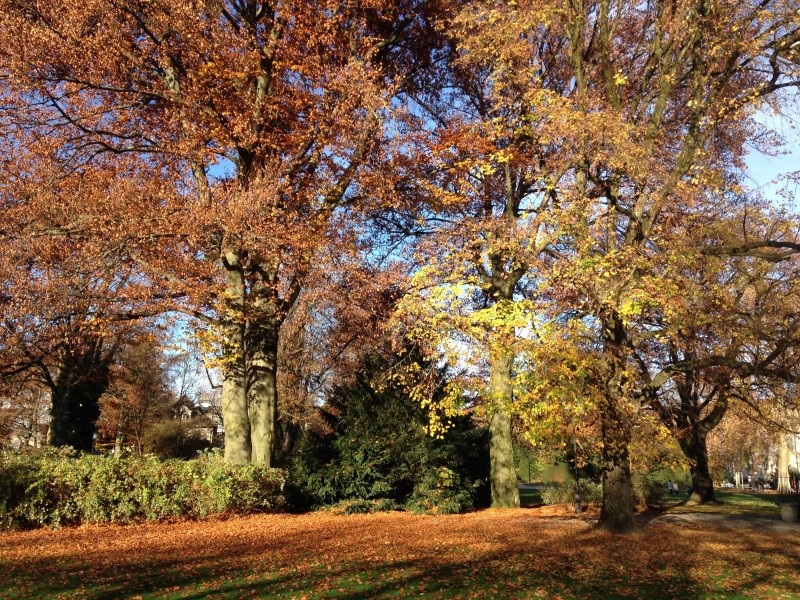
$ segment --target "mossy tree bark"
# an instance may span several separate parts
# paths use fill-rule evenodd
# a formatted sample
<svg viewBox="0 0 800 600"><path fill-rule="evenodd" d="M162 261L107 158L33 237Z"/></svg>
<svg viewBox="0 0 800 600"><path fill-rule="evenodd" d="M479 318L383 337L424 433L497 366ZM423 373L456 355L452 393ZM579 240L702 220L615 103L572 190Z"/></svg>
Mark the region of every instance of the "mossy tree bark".
<svg viewBox="0 0 800 600"><path fill-rule="evenodd" d="M278 335L279 324L272 318L252 325L250 334L252 343L249 360L247 393L250 415L252 450L251 461L272 467L275 454L278 411L277 373Z"/></svg>
<svg viewBox="0 0 800 600"><path fill-rule="evenodd" d="M490 477L492 506L500 508L518 508L520 504L517 476L513 452L511 423L508 413L513 397L513 381L512 377L513 353L500 348L494 352L490 359L490 392L492 400L492 406L489 425L490 431Z"/></svg>
<svg viewBox="0 0 800 600"><path fill-rule="evenodd" d="M223 351L223 362L222 409L225 432L225 461L232 464L244 464L250 461L252 453L250 423L247 403L246 358L245 335L246 326L245 301L245 279L238 252L234 249L229 249L223 256L223 265L226 275L226 285L224 301L224 315L220 323Z"/></svg>
<svg viewBox="0 0 800 600"><path fill-rule="evenodd" d="M626 378L623 343L625 339L624 324L615 311L608 311L602 321L602 333L604 345L605 367L604 395L599 406L602 445L602 478L603 498L600 518L598 523L598 527L613 533L629 533L635 529L633 491L630 466L629 447L631 439L631 427L630 418L625 408Z"/></svg>

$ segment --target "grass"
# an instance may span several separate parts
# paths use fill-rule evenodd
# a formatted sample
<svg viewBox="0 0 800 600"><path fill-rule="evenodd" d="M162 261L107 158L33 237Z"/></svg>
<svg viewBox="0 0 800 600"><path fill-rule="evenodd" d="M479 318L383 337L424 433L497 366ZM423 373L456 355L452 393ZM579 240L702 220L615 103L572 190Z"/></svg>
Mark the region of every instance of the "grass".
<svg viewBox="0 0 800 600"><path fill-rule="evenodd" d="M775 494L737 491L715 490L715 496L719 503L699 506L689 506L685 504L687 498L686 495L675 496L663 495L663 502L669 513L684 513L693 512L735 515L752 515L763 514L768 515L780 513L780 509L777 503L778 496Z"/></svg>
<svg viewBox="0 0 800 600"><path fill-rule="evenodd" d="M744 530L733 536L727 531L650 524L633 536L613 536L594 529L591 521L537 509L481 511L453 516L418 516L402 513L343 516L326 513L299 515L261 515L244 518L131 526L91 526L55 531L42 530L0 534L0 598L64 597L197 599L202 598L487 598L795 598L800 597L796 566L800 557L800 535Z"/></svg>
<svg viewBox="0 0 800 600"><path fill-rule="evenodd" d="M541 490L537 489L530 489L524 488L520 490L520 501L521 505L525 506L539 504L542 502Z"/></svg>

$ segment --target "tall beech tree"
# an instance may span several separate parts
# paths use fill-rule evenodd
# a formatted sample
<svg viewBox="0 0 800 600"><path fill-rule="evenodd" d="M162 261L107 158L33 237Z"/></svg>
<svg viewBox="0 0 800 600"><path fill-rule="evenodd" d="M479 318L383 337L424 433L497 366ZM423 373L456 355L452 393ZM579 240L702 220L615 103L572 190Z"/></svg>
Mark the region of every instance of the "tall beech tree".
<svg viewBox="0 0 800 600"><path fill-rule="evenodd" d="M448 42L439 54L440 60L403 96L407 103L406 126L409 132L392 168L403 195L421 199L382 217L388 232L415 237L413 262L419 266L396 315L426 356L444 358L459 375L448 382L449 394L442 395L435 387L435 373L410 375L424 405L438 395L431 418L431 430L446 426L446 420L469 403L486 415L490 430L490 477L493 507L520 506L512 444L512 425L520 340L516 330L527 328L533 308L528 295L537 272L548 263L548 255L559 235L559 213L568 210L569 200L548 192L568 166L569 150L547 141L560 135L548 115L542 116L514 74L518 69L532 72L547 88L560 89L568 85L559 55L558 40L547 34L528 57L508 57L492 52L492 43L475 34L475 22L481 22L480 10L469 4L442 14L438 23Z"/></svg>
<svg viewBox="0 0 800 600"><path fill-rule="evenodd" d="M635 393L635 318L648 303L668 309L682 293L661 284L686 263L686 255L668 251L692 226L692 215L700 215L713 204L708 191L731 189L736 184L729 176L740 168L745 142L755 141L762 129L752 117L757 107L769 104L779 109L782 95L799 84L792 49L800 39L796 6L782 1L734 3L710 0L650 3L568 0L553 2L532 0L510 3L474 2L458 19L464 34L458 49L486 61L492 74L481 85L513 92L514 106L525 108L520 122L511 124L517 137L540 149L558 148L560 161L530 164L542 169L536 177L546 185L535 191L540 199L548 198L549 223L559 223L560 234L546 251L555 261L547 280L562 308L553 313L577 312L598 356L593 369L602 442L604 499L600 525L616 533L633 529L629 448L631 430L642 401Z"/></svg>
<svg viewBox="0 0 800 600"><path fill-rule="evenodd" d="M300 0L291 2L139 0L95 0L64 5L37 1L0 1L0 68L2 72L3 132L16 139L4 148L11 154L34 151L63 168L63 177L86 177L102 164L110 179L108 195L74 197L70 206L85 216L67 223L56 213L45 226L69 238L93 236L118 249L148 279L159 307L185 311L206 322L220 347L227 460L237 464L252 460L270 464L275 444L277 354L282 323L298 296L319 246L338 238L333 218L367 201L359 189L358 173L383 135L382 120L399 70L407 66L414 49L404 42L423 28L428 2L371 0L349 4ZM22 193L17 200L23 204L33 201ZM42 140L49 148L34 148Z"/></svg>

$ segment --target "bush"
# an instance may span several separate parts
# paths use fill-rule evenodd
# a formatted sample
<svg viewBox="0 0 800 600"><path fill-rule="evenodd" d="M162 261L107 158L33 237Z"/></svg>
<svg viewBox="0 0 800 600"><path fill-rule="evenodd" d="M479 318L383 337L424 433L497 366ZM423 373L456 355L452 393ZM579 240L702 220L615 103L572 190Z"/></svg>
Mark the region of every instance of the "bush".
<svg viewBox="0 0 800 600"><path fill-rule="evenodd" d="M635 472L632 476L633 484L633 498L636 506L644 508L658 505L661 497L660 489L666 486L659 481L653 479L647 474ZM561 484L557 484L544 490L542 494L543 503L549 505L574 505L574 481ZM581 503L601 507L603 496L602 484L581 479L580 486Z"/></svg>
<svg viewBox="0 0 800 600"><path fill-rule="evenodd" d="M468 418L457 418L443 439L434 439L426 433L427 414L401 391L390 389L377 393L362 379L358 385L337 390L325 415L334 431L328 435L306 434L292 463L290 477L295 495L295 503L301 508L335 506L347 512L365 512L402 507L418 512L435 512L450 513L488 504L488 431L475 427Z"/></svg>
<svg viewBox="0 0 800 600"><path fill-rule="evenodd" d="M659 472L651 472L636 471L632 472L634 499L636 506L644 508L658 506L662 503L662 492L666 487L668 477L663 479L663 474Z"/></svg>
<svg viewBox="0 0 800 600"><path fill-rule="evenodd" d="M174 419L163 420L152 425L145 433L143 437L143 447L162 458L193 458L203 451L211 449L213 443L201 437L200 431L208 425L208 420L205 416L185 421Z"/></svg>
<svg viewBox="0 0 800 600"><path fill-rule="evenodd" d="M58 527L67 524L108 522L127 523L142 520L157 520L169 517L195 518L224 513L243 514L283 508L285 503L282 494L286 472L253 464L241 466L227 465L217 453L205 453L190 461L169 460L163 461L154 457L117 459L108 456L78 455L63 451L51 451L34 456L6 453L0 454L0 526L7 528L42 526Z"/></svg>
<svg viewBox="0 0 800 600"><path fill-rule="evenodd" d="M575 486L573 481L557 484L542 491L542 500L545 505L558 505L560 504L573 506L574 502L574 496ZM599 506L602 504L602 484L585 480L580 480L579 487L581 504Z"/></svg>

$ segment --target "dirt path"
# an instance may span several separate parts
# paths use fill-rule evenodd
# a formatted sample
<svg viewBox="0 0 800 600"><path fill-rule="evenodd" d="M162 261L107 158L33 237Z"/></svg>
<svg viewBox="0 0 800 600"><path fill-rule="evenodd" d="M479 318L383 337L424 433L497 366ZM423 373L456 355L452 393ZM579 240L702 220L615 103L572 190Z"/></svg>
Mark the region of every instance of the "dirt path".
<svg viewBox="0 0 800 600"><path fill-rule="evenodd" d="M652 515L645 513L640 516L645 525L666 523L681 526L695 526L712 527L725 530L768 531L774 531L784 533L800 533L800 522L790 523L782 521L780 515L731 515L708 513L664 513Z"/></svg>
<svg viewBox="0 0 800 600"><path fill-rule="evenodd" d="M650 525L668 524L683 527L695 528L706 527L721 530L767 532L771 531L783 533L800 534L800 522L790 523L782 522L780 514L752 514L736 515L701 512L686 512L674 513L657 510L651 510L636 515L637 522L644 528ZM565 525L579 526L581 524L591 526L599 519L599 510L595 508L586 511L580 515L575 515L571 508L559 506L540 506L530 509L533 516L556 519Z"/></svg>

